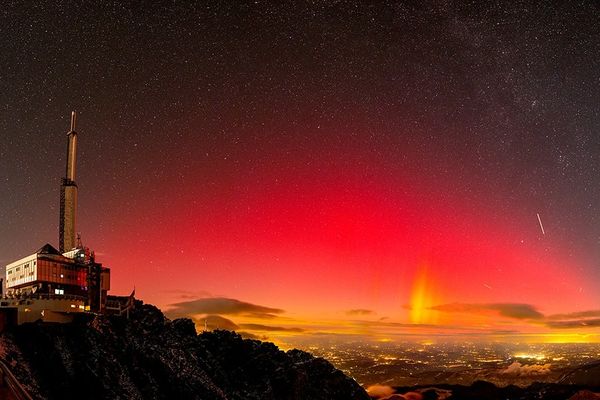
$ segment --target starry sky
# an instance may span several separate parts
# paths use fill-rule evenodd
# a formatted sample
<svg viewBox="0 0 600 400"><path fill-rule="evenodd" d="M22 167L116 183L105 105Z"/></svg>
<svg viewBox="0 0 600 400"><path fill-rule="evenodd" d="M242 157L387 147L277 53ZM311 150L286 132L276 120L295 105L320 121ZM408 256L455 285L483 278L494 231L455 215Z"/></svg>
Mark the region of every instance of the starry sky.
<svg viewBox="0 0 600 400"><path fill-rule="evenodd" d="M135 285L137 296L164 309L172 316L192 316L199 326L226 327L277 340L312 334L363 335L383 340L414 335L528 335L569 340L598 339L600 320L600 57L600 7L596 1L543 2L521 1L487 3L455 1L381 2L376 5L353 1L223 2L94 2L90 1L6 2L0 15L0 265L32 253L47 242L58 245L59 182L64 173L70 110L79 112L79 227L84 243L96 251L98 261L112 268L112 293L128 294Z"/></svg>

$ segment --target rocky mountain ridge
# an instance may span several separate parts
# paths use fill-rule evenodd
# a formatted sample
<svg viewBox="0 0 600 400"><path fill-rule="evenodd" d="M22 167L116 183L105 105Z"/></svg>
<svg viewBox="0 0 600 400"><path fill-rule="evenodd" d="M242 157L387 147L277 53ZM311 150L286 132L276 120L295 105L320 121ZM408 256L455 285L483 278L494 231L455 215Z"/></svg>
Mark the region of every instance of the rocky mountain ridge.
<svg viewBox="0 0 600 400"><path fill-rule="evenodd" d="M0 356L9 363L14 373L34 398L42 400L94 399L129 399L288 400L311 399L369 400L369 396L360 385L324 360L298 350L282 352L274 344L241 338L234 332L219 331L196 334L194 323L188 319L169 320L155 306L139 304L128 319L124 317L81 315L71 324L25 324L9 330L0 336Z"/></svg>

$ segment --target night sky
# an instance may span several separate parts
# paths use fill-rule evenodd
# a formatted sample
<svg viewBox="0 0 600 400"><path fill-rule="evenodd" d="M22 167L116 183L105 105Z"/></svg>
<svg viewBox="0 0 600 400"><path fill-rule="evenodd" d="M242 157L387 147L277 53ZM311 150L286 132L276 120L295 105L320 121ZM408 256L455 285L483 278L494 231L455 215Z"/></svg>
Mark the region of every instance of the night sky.
<svg viewBox="0 0 600 400"><path fill-rule="evenodd" d="M6 264L58 240L59 186L64 173L70 110L79 111L79 225L84 244L96 250L97 260L112 268L112 293L127 294L135 287L137 296L177 315L193 315L203 326L204 316L259 336L323 333L367 334L377 338L426 333L536 334L563 337L600 333L600 175L600 7L596 0L556 2L509 1L498 4L434 1L370 5L352 1L251 2L223 1L207 4L197 2L7 2L0 13L0 264Z"/></svg>

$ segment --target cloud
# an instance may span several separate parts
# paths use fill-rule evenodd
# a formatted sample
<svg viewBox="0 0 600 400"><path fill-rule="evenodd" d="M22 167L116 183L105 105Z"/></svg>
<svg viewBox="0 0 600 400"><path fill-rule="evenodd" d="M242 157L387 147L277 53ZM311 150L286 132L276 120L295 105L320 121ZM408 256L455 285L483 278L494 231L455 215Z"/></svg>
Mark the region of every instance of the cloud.
<svg viewBox="0 0 600 400"><path fill-rule="evenodd" d="M568 399L569 400L596 400L600 399L600 393L593 392L589 390L585 389L584 390L580 390L575 394Z"/></svg>
<svg viewBox="0 0 600 400"><path fill-rule="evenodd" d="M423 395L420 393L410 391L412 392L408 392L401 395L396 394L389 397L385 400L423 400Z"/></svg>
<svg viewBox="0 0 600 400"><path fill-rule="evenodd" d="M583 319L573 320L553 321L549 321L545 324L551 328L567 329L574 328L587 328L600 327L600 318L593 319Z"/></svg>
<svg viewBox="0 0 600 400"><path fill-rule="evenodd" d="M543 319L544 315L537 310L534 306L528 304L516 303L502 303L480 304L454 303L432 306L430 309L442 312L455 313L478 314L485 314L491 312L496 312L505 317L516 319Z"/></svg>
<svg viewBox="0 0 600 400"><path fill-rule="evenodd" d="M563 314L557 314L551 315L546 318L549 320L559 320L580 319L598 317L600 317L600 310L589 310L587 311L575 312Z"/></svg>
<svg viewBox="0 0 600 400"><path fill-rule="evenodd" d="M372 385L367 388L367 392L369 396L373 398L378 399L384 398L396 393L395 389L390 386L384 385Z"/></svg>
<svg viewBox="0 0 600 400"><path fill-rule="evenodd" d="M583 311L560 314L547 315L545 323L547 327L555 329L589 328L600 327L600 310L589 310Z"/></svg>
<svg viewBox="0 0 600 400"><path fill-rule="evenodd" d="M207 297L211 297L214 295L209 292L204 290L197 291L177 290L169 290L165 291L162 291L165 293L174 295L179 298L182 299L195 299Z"/></svg>
<svg viewBox="0 0 600 400"><path fill-rule="evenodd" d="M247 315L258 318L267 319L275 318L277 314L281 314L285 310L262 306L240 301L235 299L219 297L213 297L209 298L204 298L171 304L168 307L167 314L175 316L186 316L202 314L239 315Z"/></svg>
<svg viewBox="0 0 600 400"><path fill-rule="evenodd" d="M223 329L226 330L237 331L240 327L232 321L219 315L214 315L212 314L195 320L197 325L201 330L205 327L209 330Z"/></svg>
<svg viewBox="0 0 600 400"><path fill-rule="evenodd" d="M555 329L590 328L600 327L600 310L591 310L545 316L532 305L519 303L502 303L480 304L455 303L433 306L431 310L436 310L441 312L473 314L485 314L491 312L496 312L505 317L522 320L534 320L550 328Z"/></svg>
<svg viewBox="0 0 600 400"><path fill-rule="evenodd" d="M377 314L374 311L366 309L352 309L346 311L346 315L353 316L364 316L373 315Z"/></svg>
<svg viewBox="0 0 600 400"><path fill-rule="evenodd" d="M530 365L523 365L518 362L514 362L505 369L499 372L502 374L518 377L524 377L541 376L550 374L551 372L550 368L551 364L546 364L542 365L538 364Z"/></svg>
<svg viewBox="0 0 600 400"><path fill-rule="evenodd" d="M240 328L257 331L280 332L297 332L299 333L304 332L304 329L293 327L289 328L276 326L272 326L257 324L240 324Z"/></svg>
<svg viewBox="0 0 600 400"><path fill-rule="evenodd" d="M265 319L271 319L278 318L278 315L275 315L275 313L261 313L258 312L254 313L250 313L246 315L248 315L256 318ZM285 311L283 310L278 310L278 313L282 313Z"/></svg>
<svg viewBox="0 0 600 400"><path fill-rule="evenodd" d="M250 339L263 341L267 341L270 339L266 336L262 336L253 334L248 332L243 331L239 331L237 332L242 338L246 339Z"/></svg>
<svg viewBox="0 0 600 400"><path fill-rule="evenodd" d="M393 387L386 385L372 385L366 389L369 396L374 399L381 400L421 400L425 397L422 393L429 392L433 392L437 396L436 398L441 400L449 398L453 392L449 390L434 388L433 387L417 389L417 391L410 391L399 395Z"/></svg>

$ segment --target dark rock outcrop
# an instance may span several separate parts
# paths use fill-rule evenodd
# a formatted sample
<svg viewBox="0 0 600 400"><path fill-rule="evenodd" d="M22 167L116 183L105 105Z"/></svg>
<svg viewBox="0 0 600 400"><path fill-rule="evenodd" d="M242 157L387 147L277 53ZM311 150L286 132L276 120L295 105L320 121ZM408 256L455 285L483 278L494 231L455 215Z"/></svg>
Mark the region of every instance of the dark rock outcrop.
<svg viewBox="0 0 600 400"><path fill-rule="evenodd" d="M368 400L368 395L356 382L324 360L298 350L283 352L270 343L244 339L230 331L219 331L197 335L192 321L187 319L169 320L154 306L140 305L131 313L130 318L82 315L72 323L52 325L26 324L4 333L0 339L0 345L15 374L35 398L44 399L211 399L278 400L321 399Z"/></svg>

